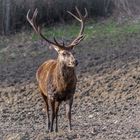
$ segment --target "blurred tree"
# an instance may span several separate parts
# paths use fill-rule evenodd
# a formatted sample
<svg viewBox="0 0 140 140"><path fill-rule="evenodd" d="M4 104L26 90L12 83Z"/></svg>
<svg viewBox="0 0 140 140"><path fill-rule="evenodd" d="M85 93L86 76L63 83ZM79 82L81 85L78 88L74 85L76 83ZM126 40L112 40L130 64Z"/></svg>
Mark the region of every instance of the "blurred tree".
<svg viewBox="0 0 140 140"><path fill-rule="evenodd" d="M122 13L127 13L130 17L132 14L132 10L131 12L130 5L133 3L135 3L135 1L130 0L132 1L128 0L115 0L114 3L115 7L117 11L117 12Z"/></svg>
<svg viewBox="0 0 140 140"><path fill-rule="evenodd" d="M10 17L11 7L11 0L5 0L5 34L9 34L10 32L10 19L11 15Z"/></svg>
<svg viewBox="0 0 140 140"><path fill-rule="evenodd" d="M5 1L4 0L0 0L0 20L1 18L0 23L0 33L3 34L4 34L4 19L5 5Z"/></svg>

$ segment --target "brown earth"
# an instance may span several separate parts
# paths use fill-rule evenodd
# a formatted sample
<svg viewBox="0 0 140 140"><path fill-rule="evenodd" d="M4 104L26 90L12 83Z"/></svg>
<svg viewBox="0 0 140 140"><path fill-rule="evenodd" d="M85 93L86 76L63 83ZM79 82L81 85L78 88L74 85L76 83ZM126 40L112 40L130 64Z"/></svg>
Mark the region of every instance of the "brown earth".
<svg viewBox="0 0 140 140"><path fill-rule="evenodd" d="M140 140L140 34L132 34L122 38L124 39L118 37L115 41L110 38L94 38L90 41L86 41L75 50L76 55L80 62L78 68L77 67L78 82L72 113L73 132L67 132L67 120L65 116L64 104L62 104L59 114L59 133L48 133L47 128L47 118L44 110L45 104L37 89L37 84L35 78L35 73L39 65L43 63L46 59L55 57L57 55L51 50L37 42L30 44L14 45L10 45L0 51L1 60L0 63L0 140L55 140L71 140L75 139L84 140Z"/></svg>

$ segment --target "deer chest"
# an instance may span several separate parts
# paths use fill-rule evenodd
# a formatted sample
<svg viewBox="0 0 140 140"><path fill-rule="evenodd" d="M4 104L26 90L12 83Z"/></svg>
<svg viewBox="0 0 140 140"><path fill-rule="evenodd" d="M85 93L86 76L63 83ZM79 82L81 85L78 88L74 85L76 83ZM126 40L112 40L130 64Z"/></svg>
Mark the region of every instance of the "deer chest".
<svg viewBox="0 0 140 140"><path fill-rule="evenodd" d="M55 100L60 101L64 101L69 99L73 96L75 92L76 84L74 86L73 83L69 83L71 84L64 86L66 87L58 87L55 85L53 85L53 84L50 80L47 85L47 89L48 97Z"/></svg>

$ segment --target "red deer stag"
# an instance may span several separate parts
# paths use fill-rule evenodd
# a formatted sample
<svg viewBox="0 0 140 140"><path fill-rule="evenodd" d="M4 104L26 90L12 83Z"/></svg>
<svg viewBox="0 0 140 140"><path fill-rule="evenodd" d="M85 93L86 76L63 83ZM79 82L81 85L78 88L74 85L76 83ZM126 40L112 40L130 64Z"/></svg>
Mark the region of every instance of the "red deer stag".
<svg viewBox="0 0 140 140"><path fill-rule="evenodd" d="M30 9L27 14L27 19L28 21L35 31L38 34L51 45L56 50L58 54L58 58L55 60L49 60L43 63L38 69L36 73L36 77L38 82L40 91L45 101L47 110L48 124L48 128L51 133L53 130L53 126L55 118L56 120L56 125L55 130L57 133L58 129L58 122L57 124L58 118L58 113L59 107L62 101L66 101L66 114L68 118L69 122L69 130L71 130L71 110L73 102L73 97L75 92L77 79L76 80L75 68L78 63L76 59L74 57L72 53L73 48L81 42L84 38L83 34L85 25L85 20L88 14L86 9L85 8L85 13L84 17L80 12L76 6L76 9L78 16L77 16L72 13L68 11L68 13L74 17L74 18L80 22L81 26L80 31L78 35L71 43L66 45L63 41L63 44L59 43L54 37L54 41L52 41L48 39L42 34L40 26L38 26L36 22L36 18L38 13L37 8L34 12L32 18L29 17L30 11ZM49 114L49 113L49 108L51 112L51 114Z"/></svg>

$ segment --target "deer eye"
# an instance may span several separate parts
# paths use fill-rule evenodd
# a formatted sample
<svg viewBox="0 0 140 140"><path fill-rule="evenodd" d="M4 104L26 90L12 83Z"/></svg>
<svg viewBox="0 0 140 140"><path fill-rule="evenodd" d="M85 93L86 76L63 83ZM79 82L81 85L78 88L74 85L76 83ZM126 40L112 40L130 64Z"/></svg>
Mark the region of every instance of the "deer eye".
<svg viewBox="0 0 140 140"><path fill-rule="evenodd" d="M67 55L65 51L63 54L63 56L66 56Z"/></svg>

